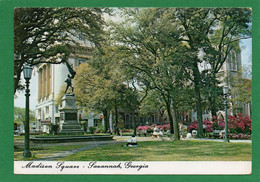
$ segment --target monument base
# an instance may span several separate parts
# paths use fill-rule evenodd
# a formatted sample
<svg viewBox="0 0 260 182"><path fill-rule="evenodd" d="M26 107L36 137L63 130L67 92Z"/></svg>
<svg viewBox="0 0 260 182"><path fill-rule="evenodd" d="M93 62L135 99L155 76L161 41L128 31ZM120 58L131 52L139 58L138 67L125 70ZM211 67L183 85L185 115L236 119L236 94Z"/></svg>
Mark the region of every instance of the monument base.
<svg viewBox="0 0 260 182"><path fill-rule="evenodd" d="M60 130L59 134L71 134L75 135L80 134L84 134L84 130L82 129L80 124L78 121L78 109L76 105L76 99L74 95L64 95L62 99L62 107L59 109L60 113Z"/></svg>

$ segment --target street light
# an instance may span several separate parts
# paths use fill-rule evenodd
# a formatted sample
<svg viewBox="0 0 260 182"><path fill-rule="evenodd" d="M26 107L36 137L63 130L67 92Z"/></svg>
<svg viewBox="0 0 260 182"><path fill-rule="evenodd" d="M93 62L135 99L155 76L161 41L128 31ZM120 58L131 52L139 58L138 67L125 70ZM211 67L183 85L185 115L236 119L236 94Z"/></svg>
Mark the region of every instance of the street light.
<svg viewBox="0 0 260 182"><path fill-rule="evenodd" d="M223 88L223 92L225 99L225 142L229 142L228 137L228 130L227 115L227 100L228 90L228 86L224 86Z"/></svg>
<svg viewBox="0 0 260 182"><path fill-rule="evenodd" d="M30 94L29 85L29 80L31 79L32 73L32 67L28 66L30 65L25 65L23 70L24 76L25 81L26 79L26 87L25 94L26 98L25 113L25 131L24 146L23 158L27 158L31 157L31 153L29 147L29 98Z"/></svg>

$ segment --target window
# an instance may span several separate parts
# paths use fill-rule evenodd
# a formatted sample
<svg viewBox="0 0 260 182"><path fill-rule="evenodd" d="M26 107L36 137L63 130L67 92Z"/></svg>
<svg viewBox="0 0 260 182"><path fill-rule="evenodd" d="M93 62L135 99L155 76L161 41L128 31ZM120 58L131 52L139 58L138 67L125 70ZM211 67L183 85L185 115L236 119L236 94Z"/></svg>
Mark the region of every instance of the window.
<svg viewBox="0 0 260 182"><path fill-rule="evenodd" d="M46 106L46 114L49 114L49 106Z"/></svg>
<svg viewBox="0 0 260 182"><path fill-rule="evenodd" d="M38 109L38 116L41 117L41 109Z"/></svg>

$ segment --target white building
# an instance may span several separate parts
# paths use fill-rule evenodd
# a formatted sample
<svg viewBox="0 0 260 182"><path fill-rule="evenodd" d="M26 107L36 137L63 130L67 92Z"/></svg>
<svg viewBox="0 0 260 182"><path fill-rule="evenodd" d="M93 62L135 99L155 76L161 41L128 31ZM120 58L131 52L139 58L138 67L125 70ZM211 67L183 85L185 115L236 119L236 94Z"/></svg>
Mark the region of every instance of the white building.
<svg viewBox="0 0 260 182"><path fill-rule="evenodd" d="M222 87L226 85L228 86L229 90L233 89L232 88L232 85L229 79L227 78L229 78L236 75L241 69L242 64L241 57L241 52L239 51L231 51L231 52L227 59L222 66L217 76L221 83L219 86ZM199 70L201 71L205 70L209 70L211 69L211 65L205 61L202 61L203 62L199 64ZM203 120L210 119L212 118L212 115L210 111L204 110L202 116ZM232 115L234 114L232 108L232 103L229 103L228 115ZM217 112L218 117L224 117L225 113L221 110ZM192 120L197 120L197 114L196 112L192 112ZM244 106L248 109L242 109L247 111L242 113L250 116L250 111L248 111L249 106ZM200 51L199 56L201 60L203 60L203 51ZM233 96L229 95L229 99L231 99L231 97Z"/></svg>
<svg viewBox="0 0 260 182"><path fill-rule="evenodd" d="M43 132L49 132L49 123L55 124L59 124L60 118L59 107L56 102L58 96L60 92L64 92L66 91L61 89L67 84L64 82L69 72L65 64L66 63L60 64L48 64L44 63L37 66L38 82L38 98L36 108L36 114L35 114L37 122L40 126ZM86 47L81 49L85 49L84 53L78 53L77 55L71 54L67 62L73 67L73 69L89 59L90 59L91 55L91 49ZM99 115L92 114L84 118L88 120L88 126L94 126L99 119ZM81 112L77 114L82 114Z"/></svg>

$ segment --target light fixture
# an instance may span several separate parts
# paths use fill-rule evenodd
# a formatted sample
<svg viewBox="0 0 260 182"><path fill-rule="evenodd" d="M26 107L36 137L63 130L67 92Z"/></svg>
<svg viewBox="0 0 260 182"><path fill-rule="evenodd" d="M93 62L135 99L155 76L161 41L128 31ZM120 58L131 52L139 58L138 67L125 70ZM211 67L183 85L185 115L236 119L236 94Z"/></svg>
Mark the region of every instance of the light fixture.
<svg viewBox="0 0 260 182"><path fill-rule="evenodd" d="M26 79L31 79L32 73L32 67L28 66L30 65L25 65L23 71L25 80Z"/></svg>
<svg viewBox="0 0 260 182"><path fill-rule="evenodd" d="M223 89L223 94L226 95L227 95L229 90L228 86L224 86Z"/></svg>

